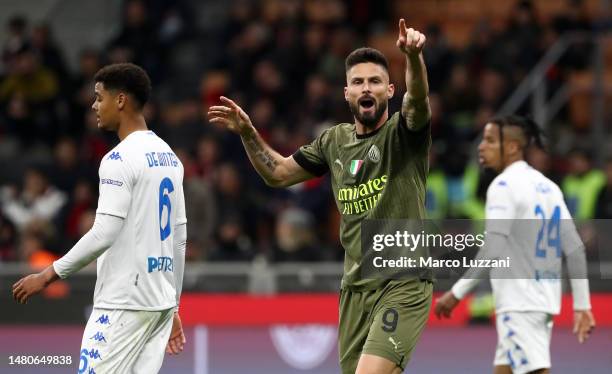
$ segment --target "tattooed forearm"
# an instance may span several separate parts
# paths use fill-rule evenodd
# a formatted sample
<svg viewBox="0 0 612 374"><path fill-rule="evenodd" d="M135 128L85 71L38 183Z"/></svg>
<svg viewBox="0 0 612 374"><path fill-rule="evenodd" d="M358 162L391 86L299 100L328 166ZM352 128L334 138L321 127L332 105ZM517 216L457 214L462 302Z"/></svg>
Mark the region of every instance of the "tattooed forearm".
<svg viewBox="0 0 612 374"><path fill-rule="evenodd" d="M429 121L430 115L430 110L428 97L429 89L427 78L427 72L422 53L417 54L419 55L406 57L406 68L405 72L406 86L407 91L403 98L401 112L405 119L407 127L414 131L421 129Z"/></svg>
<svg viewBox="0 0 612 374"><path fill-rule="evenodd" d="M405 94L402 101L401 112L406 122L407 127L413 131L417 131L427 124L430 118L431 114L429 103L429 99L426 97L422 99L414 100L409 97L408 94Z"/></svg>
<svg viewBox="0 0 612 374"><path fill-rule="evenodd" d="M242 137L248 154L253 157L254 163L259 162L264 165L272 172L275 170L278 165L278 161L272 154L269 150L265 149L261 139L257 135L256 133L252 133Z"/></svg>
<svg viewBox="0 0 612 374"><path fill-rule="evenodd" d="M268 186L275 187L286 187L303 181L314 177L304 169L296 162L292 156L284 157L269 146L261 137L254 128L250 128L241 133L241 139L249 159L256 170Z"/></svg>

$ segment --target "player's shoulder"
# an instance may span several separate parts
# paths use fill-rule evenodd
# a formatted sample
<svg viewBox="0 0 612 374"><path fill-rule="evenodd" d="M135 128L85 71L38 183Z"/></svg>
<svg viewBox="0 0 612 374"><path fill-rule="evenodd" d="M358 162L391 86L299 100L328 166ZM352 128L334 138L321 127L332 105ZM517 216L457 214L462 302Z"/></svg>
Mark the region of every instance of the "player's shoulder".
<svg viewBox="0 0 612 374"><path fill-rule="evenodd" d="M342 122L330 127L321 132L321 136L328 135L335 135L352 134L355 130L355 125L351 123L346 123Z"/></svg>
<svg viewBox="0 0 612 374"><path fill-rule="evenodd" d="M491 193L496 191L509 190L513 187L511 186L516 186L516 183L512 183L512 179L509 174L502 172L494 178L488 188L488 192Z"/></svg>
<svg viewBox="0 0 612 374"><path fill-rule="evenodd" d="M499 199L504 197L511 197L515 195L520 194L520 189L524 186L524 182L517 178L515 173L510 170L506 169L495 177L490 184L487 189L487 200L494 200Z"/></svg>
<svg viewBox="0 0 612 374"><path fill-rule="evenodd" d="M339 123L334 125L318 131L318 138L321 145L333 147L335 145L345 143L347 139L351 139L355 130L355 125L348 123Z"/></svg>
<svg viewBox="0 0 612 374"><path fill-rule="evenodd" d="M108 166L117 166L126 165L132 158L133 148L128 146L122 142L113 147L102 159L101 165Z"/></svg>
<svg viewBox="0 0 612 374"><path fill-rule="evenodd" d="M524 186L526 181L534 177L533 173L535 170L530 167L525 161L518 161L507 167L499 174L495 177L491 184L491 187L513 189L519 189Z"/></svg>
<svg viewBox="0 0 612 374"><path fill-rule="evenodd" d="M550 192L554 196L555 196L563 201L563 193L561 187L556 183L541 172L537 171L538 175L539 173L540 180L537 186L539 192L547 193Z"/></svg>
<svg viewBox="0 0 612 374"><path fill-rule="evenodd" d="M133 168L140 164L139 160L143 157L139 157L143 152L157 137L152 131L139 131L129 135L119 143L104 156L101 163L101 167L124 168L128 167Z"/></svg>
<svg viewBox="0 0 612 374"><path fill-rule="evenodd" d="M123 147L121 142L113 148L103 156L100 166L103 167L118 167L124 164L125 161L129 159L127 156L127 150Z"/></svg>
<svg viewBox="0 0 612 374"><path fill-rule="evenodd" d="M401 123L405 123L406 119L405 118L400 111L394 112L396 113L391 114L387 120L387 125L391 124L396 125L397 125Z"/></svg>
<svg viewBox="0 0 612 374"><path fill-rule="evenodd" d="M525 178L523 165L513 164L506 168L500 173L495 177L491 183L490 187L499 188L512 188L520 185Z"/></svg>
<svg viewBox="0 0 612 374"><path fill-rule="evenodd" d="M530 165L528 165L528 174L526 174L523 180L530 177L531 181L530 185L535 185L536 191L539 193L551 193L562 197L562 191L560 187L552 180L540 171L534 168Z"/></svg>
<svg viewBox="0 0 612 374"><path fill-rule="evenodd" d="M117 186L121 186L130 181L133 174L132 168L128 163L129 157L126 153L122 151L122 147L118 145L105 154L100 163L99 170L100 184L111 184Z"/></svg>

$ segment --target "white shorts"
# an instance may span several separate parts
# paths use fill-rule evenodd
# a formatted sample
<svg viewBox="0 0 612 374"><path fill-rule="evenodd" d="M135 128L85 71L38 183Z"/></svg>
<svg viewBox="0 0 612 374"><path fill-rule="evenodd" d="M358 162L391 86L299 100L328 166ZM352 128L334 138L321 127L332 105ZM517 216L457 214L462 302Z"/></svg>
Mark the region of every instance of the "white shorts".
<svg viewBox="0 0 612 374"><path fill-rule="evenodd" d="M496 324L498 336L498 342L494 362L494 366L506 365L511 367L513 374L521 374L544 368L550 368L550 345L553 323L551 314L540 312L507 312L496 315Z"/></svg>
<svg viewBox="0 0 612 374"><path fill-rule="evenodd" d="M161 367L164 358L165 350L172 328L174 308L162 311L143 311L102 309L94 308L88 321L83 335L80 353L79 373L91 374L124 373L157 373Z"/></svg>

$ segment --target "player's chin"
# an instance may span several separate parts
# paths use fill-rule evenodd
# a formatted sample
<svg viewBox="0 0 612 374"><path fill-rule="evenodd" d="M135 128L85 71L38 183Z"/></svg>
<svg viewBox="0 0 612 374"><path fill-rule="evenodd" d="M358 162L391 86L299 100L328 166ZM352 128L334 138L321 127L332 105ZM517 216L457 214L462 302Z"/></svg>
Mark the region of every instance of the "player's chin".
<svg viewBox="0 0 612 374"><path fill-rule="evenodd" d="M478 162L480 166L483 170L492 170L493 168L490 163L486 161L487 160L479 156Z"/></svg>
<svg viewBox="0 0 612 374"><path fill-rule="evenodd" d="M107 131L117 131L118 129L118 125L112 122L106 122L100 121L98 126L99 128L99 129Z"/></svg>
<svg viewBox="0 0 612 374"><path fill-rule="evenodd" d="M367 127L374 127L377 123L379 119L379 117L377 117L376 112L361 112L359 118L362 124L363 124Z"/></svg>
<svg viewBox="0 0 612 374"><path fill-rule="evenodd" d="M370 123L375 122L376 118L375 119L375 114L371 112L361 112L361 117L364 122L366 122Z"/></svg>

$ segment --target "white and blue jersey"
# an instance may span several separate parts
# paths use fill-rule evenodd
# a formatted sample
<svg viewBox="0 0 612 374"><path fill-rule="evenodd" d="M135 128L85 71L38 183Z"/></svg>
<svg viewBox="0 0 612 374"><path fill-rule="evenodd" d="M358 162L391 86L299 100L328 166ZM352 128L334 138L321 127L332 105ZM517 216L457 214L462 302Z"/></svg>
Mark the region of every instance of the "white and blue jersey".
<svg viewBox="0 0 612 374"><path fill-rule="evenodd" d="M174 230L176 226L186 223L185 204L182 185L184 172L182 164L168 145L152 131L137 131L130 134L105 156L99 168L100 181L97 214L113 215L124 219L124 224L113 245L97 259L97 279L94 296L94 308L152 311L164 310L176 306L176 291L173 264Z"/></svg>
<svg viewBox="0 0 612 374"><path fill-rule="evenodd" d="M495 300L497 313L512 312L542 312L552 314L559 314L561 305L561 276L562 254L568 254L575 250L583 250L582 244L575 228L559 187L549 179L522 160L513 163L494 179L487 191L486 208L486 231L499 233L507 236L509 247L501 250L502 257L510 256L512 260L511 270L491 270L491 282Z"/></svg>

